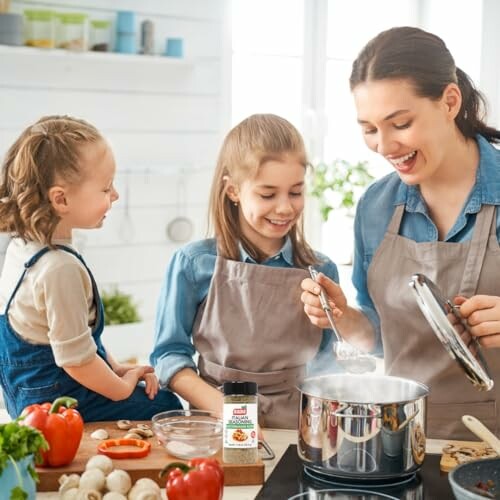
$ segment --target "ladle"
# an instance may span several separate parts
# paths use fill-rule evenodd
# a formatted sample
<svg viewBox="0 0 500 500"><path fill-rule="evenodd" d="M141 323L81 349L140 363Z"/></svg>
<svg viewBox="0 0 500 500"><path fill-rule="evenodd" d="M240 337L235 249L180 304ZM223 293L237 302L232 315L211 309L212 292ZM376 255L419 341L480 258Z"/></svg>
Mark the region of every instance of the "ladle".
<svg viewBox="0 0 500 500"><path fill-rule="evenodd" d="M500 456L500 440L480 421L477 418L470 415L462 415L462 421L468 429L472 431L475 435L485 442Z"/></svg>
<svg viewBox="0 0 500 500"><path fill-rule="evenodd" d="M345 368L347 372L354 373L361 373L375 371L376 367L376 361L374 357L361 351L343 339L336 326L328 299L323 289L320 286L320 292L319 296L322 308L326 315L336 339L333 345L333 349L338 362ZM318 273L311 265L308 268L311 278L316 282Z"/></svg>

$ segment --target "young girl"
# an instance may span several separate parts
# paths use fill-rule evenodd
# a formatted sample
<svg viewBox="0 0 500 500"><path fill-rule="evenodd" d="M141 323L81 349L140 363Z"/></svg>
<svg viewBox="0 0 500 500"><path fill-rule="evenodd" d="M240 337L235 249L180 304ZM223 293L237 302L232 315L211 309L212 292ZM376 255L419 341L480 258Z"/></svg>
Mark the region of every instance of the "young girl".
<svg viewBox="0 0 500 500"><path fill-rule="evenodd" d="M168 391L158 391L158 382L151 366L119 365L105 349L101 341L104 322L102 305L94 278L82 258L71 244L72 230L76 228L92 229L102 226L106 214L118 197L113 185L115 163L110 148L96 129L85 121L65 116L47 116L25 130L9 150L3 165L0 187L0 231L10 233L13 237L7 249L0 281L0 378L7 409L11 417L17 417L26 405L53 400L64 394L78 399L80 411L86 421L119 419L147 419L159 411L181 407L178 398ZM145 388L136 386L139 380L145 381Z"/></svg>
<svg viewBox="0 0 500 500"><path fill-rule="evenodd" d="M309 323L300 303L300 282L307 275L306 266L314 264L333 280L338 281L337 267L331 261L311 250L303 238L304 181L307 162L303 141L298 131L286 120L274 115L252 115L231 130L225 140L220 153L211 189L210 218L215 230L215 238L189 244L175 253L168 267L159 303L154 351L151 358L159 377L161 386L168 386L195 407L222 412L222 396L217 388L225 381L237 380L257 382L260 394L260 424L267 427L296 428L299 402L296 386L303 378L308 364L323 346L333 361L328 335ZM198 375L193 357L196 350L199 354Z"/></svg>
<svg viewBox="0 0 500 500"><path fill-rule="evenodd" d="M352 341L351 332L359 338L364 329L367 345L382 337L385 365L388 374L416 379L430 386L427 417L427 435L434 438L451 439L470 439L470 434L460 419L464 413L472 412L496 433L500 433L500 357L500 282L497 275L500 264L500 151L492 145L500 142L500 131L485 124L482 111L483 99L468 77L455 63L443 40L431 33L413 27L398 27L380 33L365 46L353 64L350 82L362 134L368 147L383 156L395 171L375 183L366 192L358 205L355 223L355 249L353 281L358 293L359 309L348 306L339 286L323 277L319 280L343 315L339 320L341 331ZM440 287L445 297L454 298L473 335L480 341L495 385L491 391L478 391L466 378L462 370L441 345L419 308L407 282L416 271L425 274ZM320 326L327 324L319 302L317 284L308 279L303 282L305 308L313 323Z"/></svg>

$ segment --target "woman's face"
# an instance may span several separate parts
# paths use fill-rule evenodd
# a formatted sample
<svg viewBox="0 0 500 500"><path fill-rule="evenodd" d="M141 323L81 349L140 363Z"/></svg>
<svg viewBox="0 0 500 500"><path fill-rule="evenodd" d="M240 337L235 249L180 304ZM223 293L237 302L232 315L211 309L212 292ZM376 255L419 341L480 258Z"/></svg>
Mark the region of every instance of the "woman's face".
<svg viewBox="0 0 500 500"><path fill-rule="evenodd" d="M385 157L395 169L404 183L412 185L424 183L439 174L440 168L443 164L456 132L455 121L457 101L460 101L460 95L457 87L451 84L444 90L443 97L437 100L417 96L409 80L395 80L387 79L361 83L354 88L353 92L358 120L366 143L369 148Z"/></svg>
<svg viewBox="0 0 500 500"><path fill-rule="evenodd" d="M244 180L240 185L228 188L232 201L239 203L239 218L243 233L248 239L262 251L268 255L272 255L279 251L283 244L286 236L301 214L304 207L304 187L305 167L296 158L288 157L278 161L270 160L261 165L256 176L251 179Z"/></svg>

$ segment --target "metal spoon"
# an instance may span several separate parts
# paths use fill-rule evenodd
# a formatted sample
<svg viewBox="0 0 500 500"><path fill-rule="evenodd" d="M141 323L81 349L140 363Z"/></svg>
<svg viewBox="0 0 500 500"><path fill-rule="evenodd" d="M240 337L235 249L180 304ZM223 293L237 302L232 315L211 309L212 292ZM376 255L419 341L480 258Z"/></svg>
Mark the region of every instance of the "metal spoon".
<svg viewBox="0 0 500 500"><path fill-rule="evenodd" d="M320 292L319 296L322 308L324 311L330 324L330 326L337 340L332 346L338 362L345 368L347 372L354 373L361 373L375 371L376 367L376 361L374 357L361 351L343 339L336 326L331 308L324 290L320 286ZM311 277L315 283L318 273L312 266L308 266L308 269Z"/></svg>

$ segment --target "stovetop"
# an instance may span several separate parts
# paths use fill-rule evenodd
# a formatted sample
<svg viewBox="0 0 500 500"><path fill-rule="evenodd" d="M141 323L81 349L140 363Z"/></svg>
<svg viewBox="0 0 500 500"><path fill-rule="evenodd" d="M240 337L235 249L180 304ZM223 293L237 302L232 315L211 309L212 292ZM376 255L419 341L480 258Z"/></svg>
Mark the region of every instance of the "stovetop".
<svg viewBox="0 0 500 500"><path fill-rule="evenodd" d="M364 500L387 499L410 500L453 500L453 496L446 473L441 472L439 467L440 455L427 455L421 468L416 475L397 484L386 485L364 484L327 483L320 478L314 477L305 469L299 458L296 445L290 445L257 495L255 500L286 500L297 495L296 499L305 500L333 500L349 499ZM337 490L334 492L322 492L322 490Z"/></svg>

